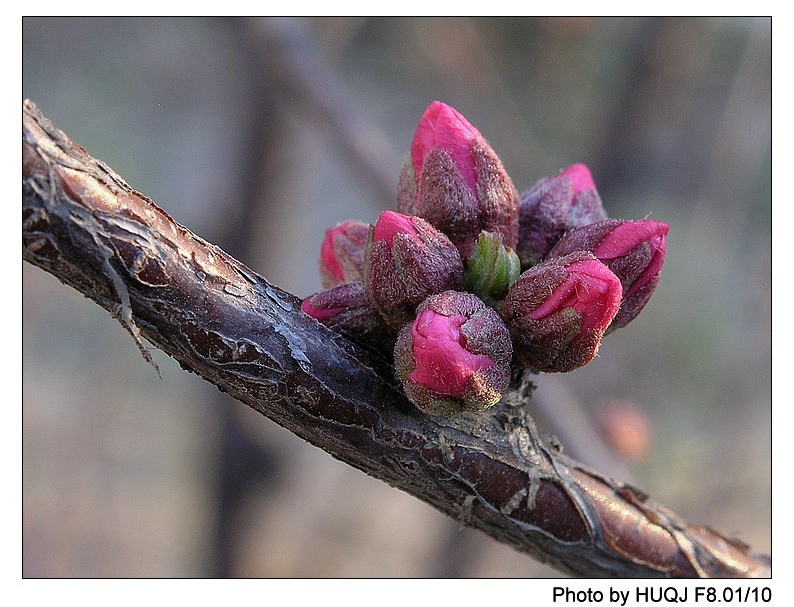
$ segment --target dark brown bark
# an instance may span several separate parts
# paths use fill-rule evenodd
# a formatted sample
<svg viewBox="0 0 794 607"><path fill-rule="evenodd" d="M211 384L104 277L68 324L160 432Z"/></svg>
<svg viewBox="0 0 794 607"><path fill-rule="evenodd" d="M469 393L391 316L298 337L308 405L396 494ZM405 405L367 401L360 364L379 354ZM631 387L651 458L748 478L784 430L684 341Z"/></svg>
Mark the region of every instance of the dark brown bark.
<svg viewBox="0 0 794 607"><path fill-rule="evenodd" d="M329 454L426 502L450 516L563 571L584 576L769 576L770 558L752 554L748 547L707 528L687 523L634 488L607 479L562 454L557 445L540 434L522 406L531 393L531 381L523 376L503 402L487 413L441 418L426 416L414 408L396 387L389 361L338 336L301 312L298 299L274 286L223 251L191 233L58 130L27 100L23 107L23 258L51 273L109 311L126 327L150 361L142 337L173 357L182 365Z"/></svg>

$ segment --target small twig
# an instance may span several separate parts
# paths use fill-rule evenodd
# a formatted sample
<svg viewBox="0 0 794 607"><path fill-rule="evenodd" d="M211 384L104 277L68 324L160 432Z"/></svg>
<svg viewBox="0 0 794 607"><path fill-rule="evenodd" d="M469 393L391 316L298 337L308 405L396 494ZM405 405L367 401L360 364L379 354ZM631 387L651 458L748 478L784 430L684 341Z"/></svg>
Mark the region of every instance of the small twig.
<svg viewBox="0 0 794 607"><path fill-rule="evenodd" d="M631 487L614 482L568 458L540 434L523 407L532 387L527 376L491 413L439 418L423 415L395 388L390 363L342 338L300 311L299 300L275 287L223 251L191 233L58 130L27 100L23 107L23 259L47 270L117 316L123 323L206 380L335 457L413 495L450 516L563 571L586 576L769 576L769 557L753 555L745 544L686 522Z"/></svg>
<svg viewBox="0 0 794 607"><path fill-rule="evenodd" d="M381 160L384 156L382 149L389 136L377 126L359 115L360 105L340 83L322 66L307 34L303 21L298 19L260 19L247 20L247 30L253 49L260 59L262 68L267 74L268 81L278 84L272 88L278 99L291 106L297 103L304 111L308 119L332 133L343 152L361 171L379 200L390 204L395 200L398 179ZM391 155L400 160L400 153L392 151Z"/></svg>

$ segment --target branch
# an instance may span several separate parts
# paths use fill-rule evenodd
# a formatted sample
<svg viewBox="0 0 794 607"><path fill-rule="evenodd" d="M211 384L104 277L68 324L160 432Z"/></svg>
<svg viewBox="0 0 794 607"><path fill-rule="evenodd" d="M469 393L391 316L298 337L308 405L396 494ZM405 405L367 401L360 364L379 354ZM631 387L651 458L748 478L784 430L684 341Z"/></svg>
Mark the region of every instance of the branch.
<svg viewBox="0 0 794 607"><path fill-rule="evenodd" d="M106 309L125 326L150 362L143 337L193 372L334 457L411 494L452 517L565 572L585 576L761 577L770 575L770 558L752 554L747 545L702 526L689 524L632 487L608 479L563 455L557 442L542 436L523 408L533 386L526 375L516 382L515 390L488 413L441 418L422 415L405 399L393 378L391 362L340 337L301 312L298 299L276 287L215 246L191 233L53 126L31 101L23 102L23 259L48 271Z"/></svg>

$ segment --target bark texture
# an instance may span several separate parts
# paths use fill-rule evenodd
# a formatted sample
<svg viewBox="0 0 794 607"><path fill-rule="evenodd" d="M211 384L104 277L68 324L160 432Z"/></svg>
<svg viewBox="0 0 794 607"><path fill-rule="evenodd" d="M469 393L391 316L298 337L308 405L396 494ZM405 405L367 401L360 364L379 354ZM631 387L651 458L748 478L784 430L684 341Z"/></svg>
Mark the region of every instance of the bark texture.
<svg viewBox="0 0 794 607"><path fill-rule="evenodd" d="M706 527L688 523L632 487L608 479L565 456L555 441L541 435L523 407L533 390L529 376L517 377L511 392L490 412L442 418L423 415L408 402L395 382L390 361L335 334L300 311L300 300L281 290L215 246L190 232L52 125L30 101L23 102L23 259L48 271L109 311L132 335L145 357L151 361L143 338L219 388L338 459L419 498L448 515L569 574L586 576L759 577L770 576L771 560Z"/></svg>

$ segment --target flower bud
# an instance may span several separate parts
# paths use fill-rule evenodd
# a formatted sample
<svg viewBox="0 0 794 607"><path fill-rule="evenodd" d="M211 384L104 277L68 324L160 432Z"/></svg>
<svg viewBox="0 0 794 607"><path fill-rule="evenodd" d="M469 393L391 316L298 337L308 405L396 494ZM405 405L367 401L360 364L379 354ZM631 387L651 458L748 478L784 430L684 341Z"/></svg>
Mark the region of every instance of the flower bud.
<svg viewBox="0 0 794 607"><path fill-rule="evenodd" d="M602 336L618 311L622 293L621 283L617 276L591 253L579 251L566 256L545 261L525 271L511 287L501 306L500 312L512 336L516 359L524 366L546 372L567 372L585 365L597 355Z"/></svg>
<svg viewBox="0 0 794 607"><path fill-rule="evenodd" d="M364 257L369 225L358 221L349 220L338 224L334 227L327 230L321 247L320 266L321 280L324 290L343 283L363 281L363 273Z"/></svg>
<svg viewBox="0 0 794 607"><path fill-rule="evenodd" d="M463 411L482 411L498 403L510 380L512 349L509 332L496 312L487 306L473 294L453 291L447 291L430 297L418 307L415 321L403 327L398 336L394 351L396 369L408 398L423 412L433 415L450 415Z"/></svg>
<svg viewBox="0 0 794 607"><path fill-rule="evenodd" d="M301 309L331 329L357 342L375 346L386 351L390 350L394 342L396 332L387 326L375 309L368 303L362 282L354 282L342 284L309 296L301 303Z"/></svg>
<svg viewBox="0 0 794 607"><path fill-rule="evenodd" d="M466 290L475 294L484 300L489 301L502 299L506 293L508 288L518 277L520 273L520 261L513 250L505 247L500 235L482 231L476 242L472 254L466 262L464 275Z"/></svg>
<svg viewBox="0 0 794 607"><path fill-rule="evenodd" d="M623 299L620 309L609 330L624 327L637 316L650 298L658 282L666 251L666 236L670 227L662 222L651 220L639 220L633 221L608 219L597 223L572 229L563 236L549 253L548 258L563 256L578 250L590 251L605 264L620 278L623 289Z"/></svg>
<svg viewBox="0 0 794 607"><path fill-rule="evenodd" d="M542 261L560 238L571 228L587 225L606 219L606 214L589 170L584 164L574 164L554 176L542 179L521 196L519 212L519 239L516 251L525 269Z"/></svg>
<svg viewBox="0 0 794 607"><path fill-rule="evenodd" d="M422 218L404 215L386 210L370 230L365 265L365 290L370 302L391 326L398 329L413 318L416 307L429 296L446 290L463 288L463 264L457 249L447 237Z"/></svg>
<svg viewBox="0 0 794 607"><path fill-rule="evenodd" d="M465 259L470 255L479 234L483 230L501 235L506 247L515 248L518 237L518 195L499 158L477 129L455 109L439 101L434 101L427 109L419 122L411 148L409 161L405 164L400 179L397 208L402 213L421 216L447 235L458 248Z"/></svg>

